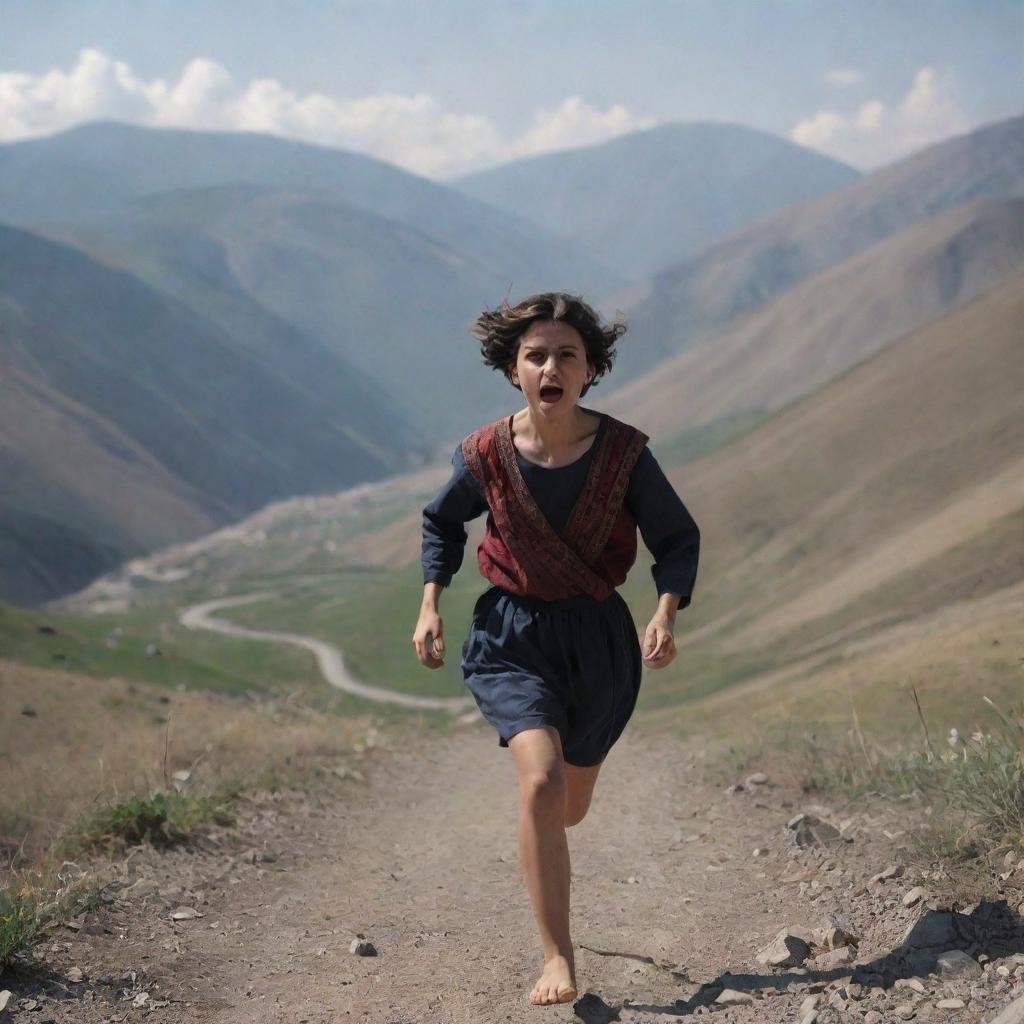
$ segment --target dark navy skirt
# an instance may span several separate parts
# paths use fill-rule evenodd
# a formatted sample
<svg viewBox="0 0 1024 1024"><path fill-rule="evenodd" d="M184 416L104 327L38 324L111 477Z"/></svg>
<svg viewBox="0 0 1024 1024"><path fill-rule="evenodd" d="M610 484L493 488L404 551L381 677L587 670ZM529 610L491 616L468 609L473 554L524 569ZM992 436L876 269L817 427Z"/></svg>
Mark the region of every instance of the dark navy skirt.
<svg viewBox="0 0 1024 1024"><path fill-rule="evenodd" d="M524 598L493 587L482 594L475 605L468 638L463 648L462 668L465 681L484 717L497 729L501 747L521 730L552 725L560 734L565 761L579 767L599 764L620 736L635 707L641 681L642 659L636 628L624 599L616 592L602 602L585 594L553 602Z"/></svg>

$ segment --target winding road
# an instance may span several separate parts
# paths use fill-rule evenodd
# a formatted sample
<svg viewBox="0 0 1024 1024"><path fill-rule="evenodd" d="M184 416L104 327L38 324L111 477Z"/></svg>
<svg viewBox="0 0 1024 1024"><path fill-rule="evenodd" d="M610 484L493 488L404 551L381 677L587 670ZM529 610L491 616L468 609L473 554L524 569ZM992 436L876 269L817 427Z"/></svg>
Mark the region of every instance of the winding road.
<svg viewBox="0 0 1024 1024"><path fill-rule="evenodd" d="M305 648L314 654L321 674L330 685L347 693L370 700L391 703L410 708L449 711L455 713L467 710L472 704L471 698L444 698L415 696L370 685L355 679L346 668L342 653L336 646L308 636L278 631L251 629L214 616L214 612L276 597L276 591L263 591L240 596L216 599L191 606L180 613L179 622L188 629L203 629L227 635L271 642L284 642Z"/></svg>

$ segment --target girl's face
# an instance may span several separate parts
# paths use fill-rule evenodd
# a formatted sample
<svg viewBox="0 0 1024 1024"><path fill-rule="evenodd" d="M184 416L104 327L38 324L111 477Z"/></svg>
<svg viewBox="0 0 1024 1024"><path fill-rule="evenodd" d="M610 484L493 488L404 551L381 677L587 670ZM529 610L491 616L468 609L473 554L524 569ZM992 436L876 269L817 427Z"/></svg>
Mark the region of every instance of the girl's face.
<svg viewBox="0 0 1024 1024"><path fill-rule="evenodd" d="M593 377L595 368L587 359L586 348L578 330L563 321L534 321L520 339L515 364L509 368L513 383L518 384L532 410L543 415L557 418L572 411L578 401L583 388Z"/></svg>

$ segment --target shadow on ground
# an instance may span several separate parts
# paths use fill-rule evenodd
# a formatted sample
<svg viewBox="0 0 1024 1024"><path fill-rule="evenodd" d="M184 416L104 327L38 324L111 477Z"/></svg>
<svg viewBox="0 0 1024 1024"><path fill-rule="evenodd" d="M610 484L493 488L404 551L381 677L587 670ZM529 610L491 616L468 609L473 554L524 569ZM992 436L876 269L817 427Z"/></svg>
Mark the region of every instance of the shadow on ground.
<svg viewBox="0 0 1024 1024"><path fill-rule="evenodd" d="M979 903L969 914L927 910L909 930L898 948L867 963L846 965L826 970L788 971L778 974L733 974L726 970L711 982L693 983L682 970L668 972L690 988L697 988L690 995L667 1005L629 1001L628 1010L685 1017L701 1006L711 1010L727 1010L728 1006L715 1003L724 988L743 993L774 988L783 992L791 985L805 986L846 979L868 987L891 988L898 979L926 976L932 973L942 973L951 962L950 953L966 954L974 959L983 954L995 961L1024 951L1024 921L1004 900ZM577 1016L587 1024L607 1024L618 1019L625 1004L609 1005L592 993L588 993L573 1006Z"/></svg>

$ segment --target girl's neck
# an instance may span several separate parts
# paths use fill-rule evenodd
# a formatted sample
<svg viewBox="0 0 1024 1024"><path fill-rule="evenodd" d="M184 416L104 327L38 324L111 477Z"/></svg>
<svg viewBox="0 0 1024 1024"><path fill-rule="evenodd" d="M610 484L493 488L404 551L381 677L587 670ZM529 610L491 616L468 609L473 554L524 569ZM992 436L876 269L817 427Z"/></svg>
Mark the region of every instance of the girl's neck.
<svg viewBox="0 0 1024 1024"><path fill-rule="evenodd" d="M535 417L532 409L528 407L513 416L513 431L521 439L537 449L551 456L556 456L566 451L593 433L592 422L597 418L582 411L579 406L574 406L573 414L557 421L553 421L540 416Z"/></svg>

